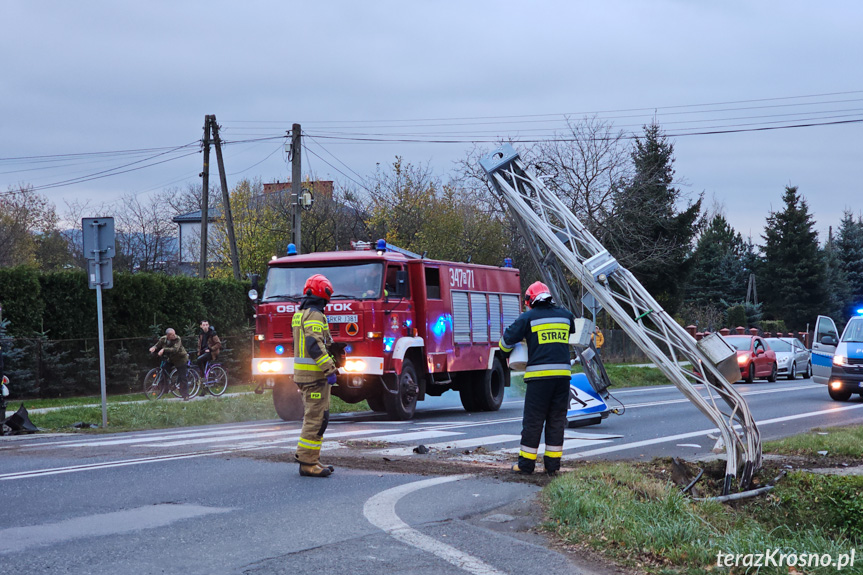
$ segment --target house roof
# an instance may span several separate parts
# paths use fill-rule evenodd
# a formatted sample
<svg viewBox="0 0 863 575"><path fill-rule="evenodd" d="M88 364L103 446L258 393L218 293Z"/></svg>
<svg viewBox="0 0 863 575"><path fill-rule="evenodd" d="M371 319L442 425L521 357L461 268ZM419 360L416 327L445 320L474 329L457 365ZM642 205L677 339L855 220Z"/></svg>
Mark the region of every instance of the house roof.
<svg viewBox="0 0 863 575"><path fill-rule="evenodd" d="M176 223L193 223L197 222L200 223L202 219L202 210L199 210L175 216L172 221ZM221 217L221 211L217 208L210 208L208 211L208 222L214 222Z"/></svg>

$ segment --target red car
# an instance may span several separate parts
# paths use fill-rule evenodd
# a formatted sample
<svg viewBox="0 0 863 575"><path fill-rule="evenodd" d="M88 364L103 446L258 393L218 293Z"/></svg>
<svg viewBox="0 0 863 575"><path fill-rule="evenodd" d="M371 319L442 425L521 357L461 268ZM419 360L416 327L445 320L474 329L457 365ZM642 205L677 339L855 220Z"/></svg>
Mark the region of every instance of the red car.
<svg viewBox="0 0 863 575"><path fill-rule="evenodd" d="M732 336L724 336L725 341L737 351L737 358L741 373L741 378L750 383L756 378L765 378L770 382L775 382L777 378L778 367L775 353L768 345L763 338L757 336L736 335Z"/></svg>

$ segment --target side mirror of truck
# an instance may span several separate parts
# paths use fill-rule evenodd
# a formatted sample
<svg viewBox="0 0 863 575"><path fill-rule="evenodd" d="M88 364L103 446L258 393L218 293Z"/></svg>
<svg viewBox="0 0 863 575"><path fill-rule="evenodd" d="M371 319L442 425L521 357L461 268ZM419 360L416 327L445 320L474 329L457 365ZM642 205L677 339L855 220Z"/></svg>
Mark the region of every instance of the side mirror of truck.
<svg viewBox="0 0 863 575"><path fill-rule="evenodd" d="M251 288L248 293L248 297L254 302L258 301L259 297L259 282L260 278L259 274L253 274L250 276L251 282Z"/></svg>
<svg viewBox="0 0 863 575"><path fill-rule="evenodd" d="M396 280L397 284L395 287L395 295L398 297L407 297L407 285L408 275L406 271L396 271Z"/></svg>
<svg viewBox="0 0 863 575"><path fill-rule="evenodd" d="M826 335L821 338L820 343L824 345L833 346L837 346L838 342L834 337L827 335Z"/></svg>

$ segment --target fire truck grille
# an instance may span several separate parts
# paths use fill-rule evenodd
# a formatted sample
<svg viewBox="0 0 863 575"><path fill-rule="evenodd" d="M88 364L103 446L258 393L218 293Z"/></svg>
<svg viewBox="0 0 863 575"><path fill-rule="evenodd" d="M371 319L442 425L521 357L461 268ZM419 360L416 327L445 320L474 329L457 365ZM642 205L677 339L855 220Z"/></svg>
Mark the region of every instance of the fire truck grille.
<svg viewBox="0 0 863 575"><path fill-rule="evenodd" d="M284 338L284 334L282 333L274 333L273 336L274 339L282 339Z"/></svg>

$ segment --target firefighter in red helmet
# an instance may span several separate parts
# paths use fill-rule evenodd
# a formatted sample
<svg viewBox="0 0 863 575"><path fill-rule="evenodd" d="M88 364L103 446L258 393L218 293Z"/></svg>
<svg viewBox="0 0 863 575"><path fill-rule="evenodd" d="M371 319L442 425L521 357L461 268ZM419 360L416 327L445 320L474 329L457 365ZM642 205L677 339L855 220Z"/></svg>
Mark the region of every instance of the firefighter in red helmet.
<svg viewBox="0 0 863 575"><path fill-rule="evenodd" d="M555 305L549 288L541 282L535 282L525 291L525 303L528 309L517 318L505 331L498 345L503 352L510 353L517 343L526 340L528 359L524 379L527 389L525 394L522 435L518 461L512 468L516 473L529 474L534 472L543 428L545 433L544 471L552 476L560 469L571 379L569 335L574 332L574 316L570 311Z"/></svg>
<svg viewBox="0 0 863 575"><path fill-rule="evenodd" d="M336 383L337 367L328 349L332 342L324 309L334 292L331 282L322 274L315 274L307 279L303 289L303 299L292 320L292 327L294 346L294 381L301 391L304 407L303 424L295 456L300 466L300 476L327 477L334 471L333 467L324 465L320 461L320 453L323 437L329 421L330 387Z"/></svg>

